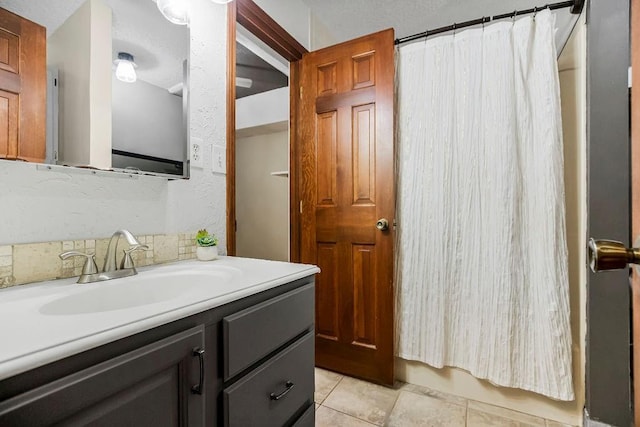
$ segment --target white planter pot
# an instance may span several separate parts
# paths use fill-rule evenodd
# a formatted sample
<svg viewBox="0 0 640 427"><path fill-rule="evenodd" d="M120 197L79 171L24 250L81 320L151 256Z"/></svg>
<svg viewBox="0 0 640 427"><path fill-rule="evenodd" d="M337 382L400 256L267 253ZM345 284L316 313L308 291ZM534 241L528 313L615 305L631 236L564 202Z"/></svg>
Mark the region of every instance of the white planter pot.
<svg viewBox="0 0 640 427"><path fill-rule="evenodd" d="M203 247L197 246L196 253L198 260L205 261L209 261L214 260L218 258L218 250L217 246Z"/></svg>

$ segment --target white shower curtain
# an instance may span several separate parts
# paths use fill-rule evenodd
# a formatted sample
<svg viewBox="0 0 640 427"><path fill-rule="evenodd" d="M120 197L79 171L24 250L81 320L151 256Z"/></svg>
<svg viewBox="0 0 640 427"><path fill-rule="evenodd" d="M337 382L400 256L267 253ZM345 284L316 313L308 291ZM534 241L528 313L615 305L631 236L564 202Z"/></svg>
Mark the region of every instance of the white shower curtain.
<svg viewBox="0 0 640 427"><path fill-rule="evenodd" d="M455 366L498 385L529 390L560 400L573 400L564 197L563 162L559 85L554 38L555 16L548 9L532 17L494 24L448 36L429 39L399 48L398 68L399 220L397 271L397 355L403 358L420 361L436 367Z"/></svg>

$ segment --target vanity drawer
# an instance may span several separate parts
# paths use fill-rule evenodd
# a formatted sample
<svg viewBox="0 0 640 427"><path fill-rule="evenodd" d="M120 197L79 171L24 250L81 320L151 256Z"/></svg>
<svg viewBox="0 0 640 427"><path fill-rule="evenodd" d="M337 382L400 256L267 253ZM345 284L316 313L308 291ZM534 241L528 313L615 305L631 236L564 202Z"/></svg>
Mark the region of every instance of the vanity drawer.
<svg viewBox="0 0 640 427"><path fill-rule="evenodd" d="M315 402L303 413L293 425L293 427L315 427Z"/></svg>
<svg viewBox="0 0 640 427"><path fill-rule="evenodd" d="M312 328L314 322L315 298L314 284L310 283L304 286L229 316L223 318L224 380L226 381L249 367L297 336Z"/></svg>
<svg viewBox="0 0 640 427"><path fill-rule="evenodd" d="M308 333L303 337L231 386L224 390L223 395L225 410L225 426L257 426L261 427L282 426L289 422L294 415L307 406L313 406L314 386L314 338L312 333Z"/></svg>

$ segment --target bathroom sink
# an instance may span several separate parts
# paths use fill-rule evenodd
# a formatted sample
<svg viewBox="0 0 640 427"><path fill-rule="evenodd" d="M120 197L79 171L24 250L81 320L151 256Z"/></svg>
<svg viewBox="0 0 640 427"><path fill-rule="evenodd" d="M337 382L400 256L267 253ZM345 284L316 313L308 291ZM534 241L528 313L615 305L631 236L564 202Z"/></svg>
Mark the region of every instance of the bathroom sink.
<svg viewBox="0 0 640 427"><path fill-rule="evenodd" d="M234 288L232 277L240 274L240 270L228 267L203 270L190 271L180 269L176 271L167 268L156 271L149 271L130 277L102 282L86 290L59 298L44 305L39 309L40 313L47 315L70 315L96 313L127 309L183 299L194 301L195 297L202 296L205 300L214 288L216 294L231 292Z"/></svg>

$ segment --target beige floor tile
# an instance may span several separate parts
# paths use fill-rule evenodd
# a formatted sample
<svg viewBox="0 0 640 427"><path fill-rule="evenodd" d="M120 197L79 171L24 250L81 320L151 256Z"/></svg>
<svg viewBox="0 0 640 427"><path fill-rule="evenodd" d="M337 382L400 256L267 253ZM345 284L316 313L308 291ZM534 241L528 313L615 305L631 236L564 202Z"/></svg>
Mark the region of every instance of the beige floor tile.
<svg viewBox="0 0 640 427"><path fill-rule="evenodd" d="M425 387L417 385L398 382L396 386L399 390L404 391L410 392L426 396L436 399L441 400L446 402L466 407L467 403L467 399L457 396L438 391Z"/></svg>
<svg viewBox="0 0 640 427"><path fill-rule="evenodd" d="M322 405L336 410L377 425L383 425L395 403L399 391L397 390L380 386L348 377L344 377L324 401Z"/></svg>
<svg viewBox="0 0 640 427"><path fill-rule="evenodd" d="M466 406L447 402L441 399L405 391L401 391L396 403L387 422L386 426L391 427L427 427L431 426L436 427L443 426L454 427L465 427Z"/></svg>
<svg viewBox="0 0 640 427"><path fill-rule="evenodd" d="M472 427L497 426L521 427L536 426L546 427L545 420L537 417L519 412L506 409L495 406L473 401L469 401L468 405L467 420L467 426Z"/></svg>
<svg viewBox="0 0 640 427"><path fill-rule="evenodd" d="M342 375L333 372L318 368L315 368L315 390L314 399L316 403L322 403L339 382L343 377Z"/></svg>
<svg viewBox="0 0 640 427"><path fill-rule="evenodd" d="M546 420L546 426L549 427L575 427L570 425L558 422L549 420Z"/></svg>
<svg viewBox="0 0 640 427"><path fill-rule="evenodd" d="M316 416L315 427L372 427L374 425L337 411L321 405L316 412Z"/></svg>

